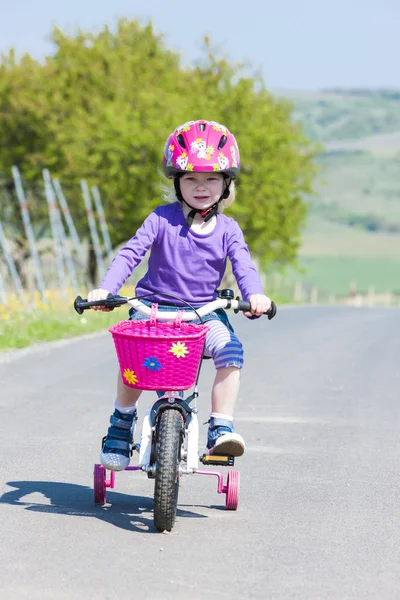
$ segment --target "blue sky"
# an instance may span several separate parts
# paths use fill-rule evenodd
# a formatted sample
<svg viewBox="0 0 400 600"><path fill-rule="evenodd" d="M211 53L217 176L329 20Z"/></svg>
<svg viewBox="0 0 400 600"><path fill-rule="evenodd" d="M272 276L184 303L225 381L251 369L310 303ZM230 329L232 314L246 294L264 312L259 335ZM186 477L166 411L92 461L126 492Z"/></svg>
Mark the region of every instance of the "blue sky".
<svg viewBox="0 0 400 600"><path fill-rule="evenodd" d="M140 1L116 0L69 0L65 1L35 0L0 0L0 54L14 47L19 55L26 51L38 59L53 51L48 39L53 23L71 33L78 27L88 30L97 30L107 23L112 25L118 17L140 18L143 22L152 19L156 33L164 33L167 46L181 53L184 64L196 61L201 55L201 37L207 33L215 45L223 49L225 54L233 60L246 61L262 73L268 87L275 90L314 90L329 87L383 87L400 88L400 0L155 0Z"/></svg>

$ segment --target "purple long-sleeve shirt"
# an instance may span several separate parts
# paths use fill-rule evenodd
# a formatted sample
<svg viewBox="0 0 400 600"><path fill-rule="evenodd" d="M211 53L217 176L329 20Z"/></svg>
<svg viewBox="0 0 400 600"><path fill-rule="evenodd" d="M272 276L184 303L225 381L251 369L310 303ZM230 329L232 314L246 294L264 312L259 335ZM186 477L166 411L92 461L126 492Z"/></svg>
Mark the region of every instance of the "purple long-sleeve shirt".
<svg viewBox="0 0 400 600"><path fill-rule="evenodd" d="M216 227L210 232L203 235L194 231L186 225L180 202L157 207L147 218L142 225L124 247L120 249L110 266L99 287L107 290L113 294L116 294L151 247L147 273L136 285L136 295L155 293L155 300L183 304L162 296L162 292L173 294L194 305L204 305L217 297L216 291L221 283L226 267L227 257L231 262L233 272L243 299L247 299L253 294L263 294L262 285L239 226L235 220L218 213Z"/></svg>

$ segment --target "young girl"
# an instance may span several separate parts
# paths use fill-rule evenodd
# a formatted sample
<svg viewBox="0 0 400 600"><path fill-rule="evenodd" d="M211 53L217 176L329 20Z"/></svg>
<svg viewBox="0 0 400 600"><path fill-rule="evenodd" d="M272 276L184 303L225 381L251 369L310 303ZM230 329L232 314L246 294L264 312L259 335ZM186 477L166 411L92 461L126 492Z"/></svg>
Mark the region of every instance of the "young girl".
<svg viewBox="0 0 400 600"><path fill-rule="evenodd" d="M164 198L173 202L157 207L146 219L133 238L118 252L99 287L88 294L88 301L104 299L109 293L116 294L151 247L147 273L136 285L136 296L152 293L150 300L165 305L185 305L160 293L174 294L197 308L215 299L229 258L242 298L250 302L251 312L245 314L249 317L260 316L270 308L271 300L263 294L261 283L238 224L218 211L233 203L235 193L234 182L240 167L239 151L235 138L226 127L211 121L199 120L189 122L177 128L168 138L164 148L163 166L165 175L174 181L174 190ZM240 371L243 365L243 349L230 324L224 311L220 310L205 317L210 328L206 340L206 354L212 357L217 371L212 391L207 447L208 453L242 456L246 443L239 434L234 433L233 414L239 389ZM125 386L119 373L115 409L110 419L111 424L100 457L101 463L109 470L122 470L129 465L134 426L137 419L136 404L142 391ZM134 310L130 318L139 319L144 315Z"/></svg>

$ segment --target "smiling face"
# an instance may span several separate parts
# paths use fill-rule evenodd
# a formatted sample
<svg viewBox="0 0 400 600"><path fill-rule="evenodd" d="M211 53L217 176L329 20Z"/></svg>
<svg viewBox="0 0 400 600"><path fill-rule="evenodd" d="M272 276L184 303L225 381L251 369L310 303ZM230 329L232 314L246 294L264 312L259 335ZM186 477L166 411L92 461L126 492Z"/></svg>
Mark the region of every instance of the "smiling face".
<svg viewBox="0 0 400 600"><path fill-rule="evenodd" d="M211 206L218 201L222 194L224 187L224 178L222 174L216 173L194 172L196 173L185 173L180 180L180 187L181 193L185 201L194 208L203 210Z"/></svg>

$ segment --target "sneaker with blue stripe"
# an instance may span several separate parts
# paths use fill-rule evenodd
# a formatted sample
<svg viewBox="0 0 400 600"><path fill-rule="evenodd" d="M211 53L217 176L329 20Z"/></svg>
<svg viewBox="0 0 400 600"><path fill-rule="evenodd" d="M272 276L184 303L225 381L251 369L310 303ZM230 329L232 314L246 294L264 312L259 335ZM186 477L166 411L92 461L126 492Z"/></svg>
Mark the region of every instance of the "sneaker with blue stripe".
<svg viewBox="0 0 400 600"><path fill-rule="evenodd" d="M106 435L100 456L100 462L107 470L119 471L123 470L129 465L132 449L134 431L137 419L137 414L136 410L132 413L128 414L122 413L116 408L110 419L111 424Z"/></svg>
<svg viewBox="0 0 400 600"><path fill-rule="evenodd" d="M225 419L211 417L209 421L207 448L207 453L211 455L227 455L235 457L243 456L245 449L245 443L243 437L234 432L233 422Z"/></svg>

